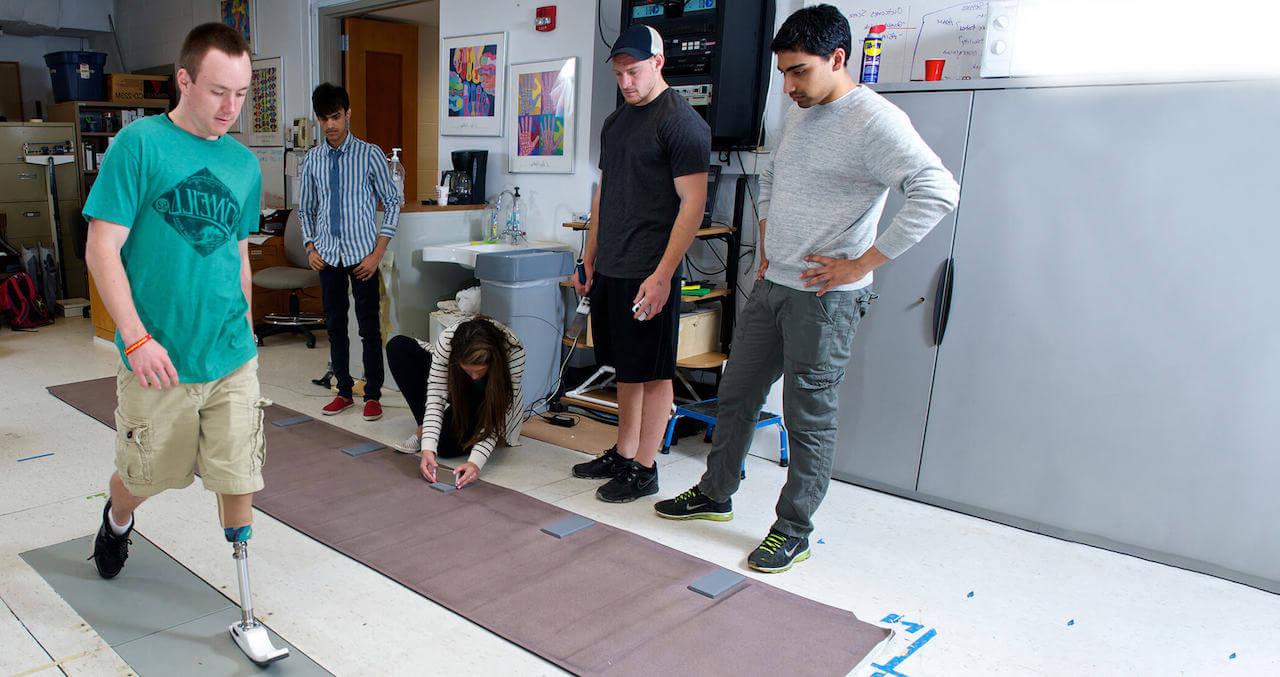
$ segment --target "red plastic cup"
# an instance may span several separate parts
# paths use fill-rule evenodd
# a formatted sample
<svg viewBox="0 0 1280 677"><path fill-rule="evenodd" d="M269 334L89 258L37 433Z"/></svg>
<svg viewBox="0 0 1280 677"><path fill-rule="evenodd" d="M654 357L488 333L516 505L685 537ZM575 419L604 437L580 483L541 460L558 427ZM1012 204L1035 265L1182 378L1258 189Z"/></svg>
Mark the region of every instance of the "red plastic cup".
<svg viewBox="0 0 1280 677"><path fill-rule="evenodd" d="M924 79L927 81L941 81L945 63L945 59L927 59L925 62L925 75Z"/></svg>

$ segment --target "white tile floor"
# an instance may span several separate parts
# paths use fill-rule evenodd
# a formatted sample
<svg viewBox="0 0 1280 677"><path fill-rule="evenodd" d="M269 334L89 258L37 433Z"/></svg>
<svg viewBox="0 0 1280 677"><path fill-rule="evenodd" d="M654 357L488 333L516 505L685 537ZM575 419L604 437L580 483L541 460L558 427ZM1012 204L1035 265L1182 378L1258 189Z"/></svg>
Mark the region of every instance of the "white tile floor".
<svg viewBox="0 0 1280 677"><path fill-rule="evenodd" d="M789 573L764 578L776 586L846 609L874 623L893 613L924 626L916 634L900 631L884 659L902 651L931 628L937 635L895 668L905 675L1280 674L1280 596L1190 572L1036 535L837 482L819 514L814 557ZM45 386L115 374L116 355L92 340L88 321L68 319L34 334L0 332L0 675L127 674L128 668L17 555L94 531L112 461L112 437L101 425L47 395ZM555 674L559 669L264 515L258 514L254 543L255 606L276 631L337 675L444 674ZM769 460L773 451L762 437L744 489L735 499L736 520L727 524L669 522L652 516L652 500L612 506L593 499L596 483L572 478L567 469L583 455L533 441L495 456L483 478L741 571L746 554L766 532L785 472ZM138 514L139 531L214 586L234 590L233 566L216 522L213 498L196 485L150 501ZM314 415L328 396L308 382L324 370L326 346L309 352L296 340L278 336L260 354L264 396L289 407ZM686 442L661 461L662 497L689 487L701 473L704 445ZM391 394L385 420L367 424L354 412L331 421L388 444L404 437L412 425L406 408ZM24 462L19 459L50 452L54 455Z"/></svg>

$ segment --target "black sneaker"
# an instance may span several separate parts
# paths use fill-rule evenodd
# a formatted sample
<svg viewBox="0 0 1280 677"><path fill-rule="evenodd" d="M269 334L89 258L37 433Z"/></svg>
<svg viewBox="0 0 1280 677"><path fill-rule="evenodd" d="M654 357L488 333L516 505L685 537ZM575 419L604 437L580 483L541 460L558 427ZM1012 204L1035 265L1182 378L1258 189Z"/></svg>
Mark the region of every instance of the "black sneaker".
<svg viewBox="0 0 1280 677"><path fill-rule="evenodd" d="M94 542L94 551L90 559L94 561L100 576L106 579L114 578L122 569L128 557L128 546L132 544L129 537L135 527L132 523L124 535L116 536L112 530L109 521L110 501L109 499L104 510L101 525Z"/></svg>
<svg viewBox="0 0 1280 677"><path fill-rule="evenodd" d="M626 466L628 460L618 454L616 445L593 460L573 465L573 475L578 478L591 479L611 479L618 475Z"/></svg>
<svg viewBox="0 0 1280 677"><path fill-rule="evenodd" d="M767 573L779 573L790 569L794 564L810 558L810 549L808 539L804 538L791 537L772 529L769 534L757 549L752 552L748 559L748 565L753 569Z"/></svg>
<svg viewBox="0 0 1280 677"><path fill-rule="evenodd" d="M596 495L599 500L612 503L621 503L630 502L642 497L656 494L659 489L657 468L656 464L651 468L645 468L635 461L624 461L624 466L618 475L597 490Z"/></svg>
<svg viewBox="0 0 1280 677"><path fill-rule="evenodd" d="M663 500L655 504L655 510L662 517L675 520L703 519L722 522L730 521L733 517L731 500L720 502L714 501L701 492L699 488L695 486L672 499Z"/></svg>

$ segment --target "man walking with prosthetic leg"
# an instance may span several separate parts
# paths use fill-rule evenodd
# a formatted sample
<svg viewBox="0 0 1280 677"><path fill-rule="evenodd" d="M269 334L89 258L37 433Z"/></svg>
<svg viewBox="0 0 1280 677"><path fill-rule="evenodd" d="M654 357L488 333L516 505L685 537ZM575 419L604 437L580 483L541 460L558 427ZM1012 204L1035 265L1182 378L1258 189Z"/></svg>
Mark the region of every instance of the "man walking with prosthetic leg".
<svg viewBox="0 0 1280 677"><path fill-rule="evenodd" d="M263 488L262 469L265 458L263 415L250 310L251 276L246 237L257 230L262 176L255 156L226 133L238 116L251 80L250 49L242 36L226 25L211 23L195 27L184 40L176 77L182 99L170 113L136 120L116 136L82 212L90 222L85 258L116 327L122 363L117 373L116 470L110 481L110 494L91 556L102 579L115 578L126 563L135 510L149 497L191 485L197 465L205 488L217 494L220 522L238 568L243 619L229 627L232 638L252 661L262 666L288 656L288 649L275 649L264 627L253 618L248 575L248 542L252 534L252 496Z"/></svg>

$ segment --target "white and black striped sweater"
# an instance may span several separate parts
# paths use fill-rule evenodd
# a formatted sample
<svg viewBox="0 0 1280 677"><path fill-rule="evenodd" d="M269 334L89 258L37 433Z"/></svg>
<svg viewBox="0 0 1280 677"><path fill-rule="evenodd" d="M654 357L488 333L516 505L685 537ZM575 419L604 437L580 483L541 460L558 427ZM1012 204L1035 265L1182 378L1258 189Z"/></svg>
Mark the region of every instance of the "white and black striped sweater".
<svg viewBox="0 0 1280 677"><path fill-rule="evenodd" d="M431 366L427 375L427 392L421 443L423 449L436 450L449 398L447 383L451 345L456 325L443 329L433 346L425 346L432 354ZM512 404L507 415L507 434L509 442L514 443L515 432L519 427L522 410L522 379L525 363L525 351L518 338L510 329L498 322L489 320L506 335L511 345L508 357L513 394ZM482 469L497 444L497 436L491 436L476 443L472 449L468 460Z"/></svg>

